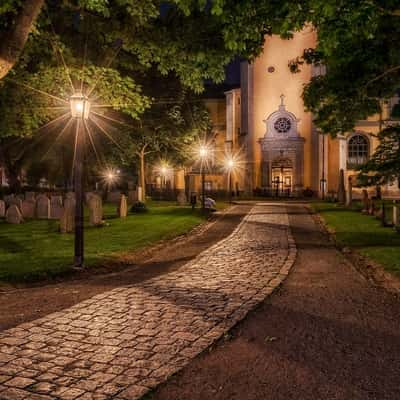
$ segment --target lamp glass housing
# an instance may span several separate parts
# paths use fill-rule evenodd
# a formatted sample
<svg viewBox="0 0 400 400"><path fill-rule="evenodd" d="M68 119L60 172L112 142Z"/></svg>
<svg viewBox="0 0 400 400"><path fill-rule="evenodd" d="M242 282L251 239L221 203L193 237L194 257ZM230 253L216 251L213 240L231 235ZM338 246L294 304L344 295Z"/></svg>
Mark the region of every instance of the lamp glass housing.
<svg viewBox="0 0 400 400"><path fill-rule="evenodd" d="M75 118L88 119L90 111L90 103L88 99L88 98L81 93L77 93L70 97L70 101L71 115Z"/></svg>

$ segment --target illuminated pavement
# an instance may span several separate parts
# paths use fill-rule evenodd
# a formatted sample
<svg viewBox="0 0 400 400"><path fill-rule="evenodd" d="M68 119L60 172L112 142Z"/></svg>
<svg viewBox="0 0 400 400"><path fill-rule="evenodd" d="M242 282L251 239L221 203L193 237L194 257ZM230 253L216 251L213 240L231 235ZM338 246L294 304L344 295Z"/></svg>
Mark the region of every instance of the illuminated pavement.
<svg viewBox="0 0 400 400"><path fill-rule="evenodd" d="M176 271L130 286L117 288L80 303L70 308L0 333L0 399L136 399L165 380L220 337L277 287L286 276L295 259L296 250L288 225L285 205L257 204L232 234L208 249Z"/></svg>

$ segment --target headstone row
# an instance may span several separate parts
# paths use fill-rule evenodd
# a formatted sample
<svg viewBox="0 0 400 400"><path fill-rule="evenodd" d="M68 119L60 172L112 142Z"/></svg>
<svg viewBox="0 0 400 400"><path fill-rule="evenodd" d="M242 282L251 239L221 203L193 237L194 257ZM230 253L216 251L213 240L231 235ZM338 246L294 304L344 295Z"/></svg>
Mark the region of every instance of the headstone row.
<svg viewBox="0 0 400 400"><path fill-rule="evenodd" d="M48 197L44 194L37 195L31 191L24 199L14 196L9 196L4 200L0 200L0 218L5 218L8 223L20 223L27 219L37 218L40 219L56 219L60 220L60 231L65 233L74 231L75 200L75 196L73 192L66 193L65 199L60 195ZM85 196L86 203L89 209L89 222L91 226L101 226L103 223L103 204L101 196L95 193L88 192ZM117 211L117 215L121 218L125 218L128 214L128 197L120 193Z"/></svg>

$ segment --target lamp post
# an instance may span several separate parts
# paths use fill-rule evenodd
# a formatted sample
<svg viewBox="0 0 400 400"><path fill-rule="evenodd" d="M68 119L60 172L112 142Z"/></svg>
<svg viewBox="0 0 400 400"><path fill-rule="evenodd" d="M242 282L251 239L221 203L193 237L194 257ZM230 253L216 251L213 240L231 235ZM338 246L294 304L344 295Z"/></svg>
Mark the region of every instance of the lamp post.
<svg viewBox="0 0 400 400"><path fill-rule="evenodd" d="M200 147L199 153L201 161L201 177L202 195L202 199L201 203L202 211L206 210L205 209L205 163L208 156L208 151L207 147L203 145L203 146Z"/></svg>
<svg viewBox="0 0 400 400"><path fill-rule="evenodd" d="M88 120L90 109L90 103L84 95L80 93L77 93L70 97L70 104L71 116L75 119L76 129L76 140L74 166L74 187L76 203L75 208L75 235L74 258L74 266L77 268L82 268L84 260L84 218L83 195L83 156L85 141L85 120Z"/></svg>
<svg viewBox="0 0 400 400"><path fill-rule="evenodd" d="M160 168L162 178L161 185L161 189L164 190L166 189L166 182L167 168L164 166Z"/></svg>
<svg viewBox="0 0 400 400"><path fill-rule="evenodd" d="M229 199L229 203L232 203L232 172L235 166L235 161L231 158L226 161L226 167L228 171L228 181Z"/></svg>

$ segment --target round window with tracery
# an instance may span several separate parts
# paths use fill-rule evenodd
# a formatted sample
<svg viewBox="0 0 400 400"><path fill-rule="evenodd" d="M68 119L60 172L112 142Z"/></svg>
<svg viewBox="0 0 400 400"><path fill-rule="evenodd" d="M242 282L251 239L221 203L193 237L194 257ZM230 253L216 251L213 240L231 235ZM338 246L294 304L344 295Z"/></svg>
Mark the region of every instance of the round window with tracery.
<svg viewBox="0 0 400 400"><path fill-rule="evenodd" d="M288 118L282 117L280 117L275 121L274 126L275 130L280 133L285 133L289 131L291 127L291 122Z"/></svg>

